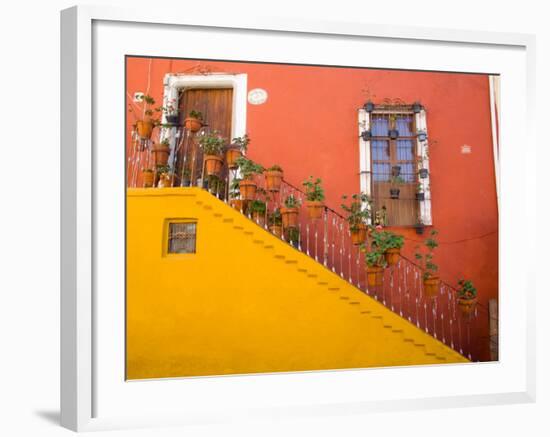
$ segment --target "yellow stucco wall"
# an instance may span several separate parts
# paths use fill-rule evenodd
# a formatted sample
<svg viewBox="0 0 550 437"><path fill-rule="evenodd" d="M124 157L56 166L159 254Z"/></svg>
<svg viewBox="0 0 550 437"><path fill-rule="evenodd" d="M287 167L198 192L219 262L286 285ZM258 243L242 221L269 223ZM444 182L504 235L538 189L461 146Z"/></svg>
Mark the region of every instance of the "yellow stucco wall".
<svg viewBox="0 0 550 437"><path fill-rule="evenodd" d="M165 189L129 189L127 199L127 379L351 368L457 362L467 362L465 358L398 316L313 260L270 234L242 215L204 191L196 188L169 188ZM166 255L165 242L167 219L197 219L197 252L193 255Z"/></svg>

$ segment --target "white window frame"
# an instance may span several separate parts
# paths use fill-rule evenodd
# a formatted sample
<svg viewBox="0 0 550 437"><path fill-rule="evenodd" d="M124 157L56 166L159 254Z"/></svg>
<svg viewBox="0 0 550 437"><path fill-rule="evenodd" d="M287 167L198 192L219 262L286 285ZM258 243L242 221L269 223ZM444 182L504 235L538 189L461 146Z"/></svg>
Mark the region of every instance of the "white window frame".
<svg viewBox="0 0 550 437"><path fill-rule="evenodd" d="M427 226L432 225L431 202L430 177L428 147L429 141L427 126L426 112L424 108L417 113L411 112L415 117L415 124L417 132L425 132L428 140L420 141L417 137L417 156L419 159L417 166L417 170L424 168L428 170L428 175L425 179L417 178L425 193L424 200L419 201L419 212L421 223ZM362 132L370 130L370 115L378 113L390 113L394 111L376 111L368 112L362 107L358 112L359 138L359 158L360 190L370 198L372 195L372 176L371 153L371 141L363 139Z"/></svg>

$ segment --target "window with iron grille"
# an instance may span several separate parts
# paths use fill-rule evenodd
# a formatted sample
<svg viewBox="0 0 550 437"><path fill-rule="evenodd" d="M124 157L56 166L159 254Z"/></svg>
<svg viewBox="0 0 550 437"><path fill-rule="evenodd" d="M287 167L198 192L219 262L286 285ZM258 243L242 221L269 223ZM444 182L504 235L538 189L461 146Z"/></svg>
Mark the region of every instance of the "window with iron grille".
<svg viewBox="0 0 550 437"><path fill-rule="evenodd" d="M413 225L419 222L419 203L416 194L419 182L417 176L417 161L415 117L413 113L393 111L384 111L379 113L370 113L371 149L371 189L374 211L377 211L379 220L390 226L406 226Z"/></svg>
<svg viewBox="0 0 550 437"><path fill-rule="evenodd" d="M170 222L168 226L168 247L167 254L191 254L196 253L196 243L197 221L181 221L179 222Z"/></svg>

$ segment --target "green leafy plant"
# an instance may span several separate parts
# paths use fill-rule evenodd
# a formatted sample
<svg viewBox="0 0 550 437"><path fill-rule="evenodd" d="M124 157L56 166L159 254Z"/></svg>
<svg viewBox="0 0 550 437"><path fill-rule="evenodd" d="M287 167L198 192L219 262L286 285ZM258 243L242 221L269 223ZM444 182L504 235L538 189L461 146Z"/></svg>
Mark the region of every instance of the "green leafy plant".
<svg viewBox="0 0 550 437"><path fill-rule="evenodd" d="M422 193L424 192L424 188L422 184L420 183L418 183L416 188L416 192L418 193Z"/></svg>
<svg viewBox="0 0 550 437"><path fill-rule="evenodd" d="M209 175L208 178L208 190L212 193L219 194L223 193L225 186L225 181L217 176L215 175Z"/></svg>
<svg viewBox="0 0 550 437"><path fill-rule="evenodd" d="M405 180L400 176L393 176L391 179L391 184L395 186L404 184L405 182Z"/></svg>
<svg viewBox="0 0 550 437"><path fill-rule="evenodd" d="M283 172L283 168L276 164L275 164L265 170L268 171L276 171Z"/></svg>
<svg viewBox="0 0 550 437"><path fill-rule="evenodd" d="M367 223L370 216L370 206L372 202L365 193L351 195L351 202L348 204L342 203L341 207L347 214L346 220L347 220L350 226L350 230L354 232L359 229L359 225ZM342 200L347 200L349 196L342 196Z"/></svg>
<svg viewBox="0 0 550 437"><path fill-rule="evenodd" d="M324 191L321 185L322 181L319 177L314 180L313 176L311 176L301 184L306 188L306 199L309 201L323 201L325 198Z"/></svg>
<svg viewBox="0 0 550 437"><path fill-rule="evenodd" d="M300 233L298 229L299 228L292 227L287 229L286 234L287 241L294 246L298 246L300 241Z"/></svg>
<svg viewBox="0 0 550 437"><path fill-rule="evenodd" d="M474 286L471 280L460 279L458 282L459 287L460 287L457 292L459 298L464 299L470 300L475 298L477 295L477 290Z"/></svg>
<svg viewBox="0 0 550 437"><path fill-rule="evenodd" d="M250 207L250 211L254 213L263 214L261 215L265 214L266 210L266 203L261 200L256 199L251 202Z"/></svg>
<svg viewBox="0 0 550 437"><path fill-rule="evenodd" d="M238 178L233 178L229 186L229 196L233 199L238 198L240 194L240 190L239 183L240 183L242 179Z"/></svg>
<svg viewBox="0 0 550 437"><path fill-rule="evenodd" d="M156 171L158 175L170 173L170 166L168 165L157 165L156 167Z"/></svg>
<svg viewBox="0 0 550 437"><path fill-rule="evenodd" d="M439 244L435 237L438 235L438 230L433 229L428 237L424 242L425 250L424 252L421 251L419 246L417 246L417 250L415 254L415 258L419 263L421 267L424 271L423 274L423 278L427 279L431 276L436 274L438 270L438 266L433 262L433 257L434 251L439 245Z"/></svg>
<svg viewBox="0 0 550 437"><path fill-rule="evenodd" d="M241 137L237 137L233 138L232 143L232 145L237 146L241 151L242 152L246 152L248 147L249 142L250 144L250 139L248 135L246 134Z"/></svg>
<svg viewBox="0 0 550 437"><path fill-rule="evenodd" d="M282 224L282 216L279 208L276 208L274 211L268 214L268 224L271 226L281 226Z"/></svg>
<svg viewBox="0 0 550 437"><path fill-rule="evenodd" d="M378 249L377 250L373 250L366 253L365 256L365 263L366 263L368 267L384 267L387 265L386 262L383 252Z"/></svg>
<svg viewBox="0 0 550 437"><path fill-rule="evenodd" d="M383 253L389 249L401 249L404 244L404 238L402 235L396 234L390 231L374 230L371 235L373 248L382 252Z"/></svg>
<svg viewBox="0 0 550 437"><path fill-rule="evenodd" d="M295 196L291 194L292 195L287 196L284 202L285 207L288 208L297 208L300 206L300 202L299 201Z"/></svg>
<svg viewBox="0 0 550 437"><path fill-rule="evenodd" d="M199 140L199 145L203 151L204 155L221 155L224 149L224 145L226 141L216 130L214 132L201 136Z"/></svg>
<svg viewBox="0 0 550 437"><path fill-rule="evenodd" d="M188 117L191 118L192 118L203 121L203 115L200 111L192 110L189 113Z"/></svg>
<svg viewBox="0 0 550 437"><path fill-rule="evenodd" d="M142 172L148 173L152 173L154 171L150 168L142 168Z"/></svg>
<svg viewBox="0 0 550 437"><path fill-rule="evenodd" d="M263 173L264 169L262 166L247 158L240 156L235 162L237 165L243 178L243 179L247 179L251 178L255 174L259 174Z"/></svg>
<svg viewBox="0 0 550 437"><path fill-rule="evenodd" d="M160 114L164 108L160 107L152 107L156 103L155 99L151 96L146 94L141 96L137 98L137 102L132 102L129 106L129 111L134 117L134 119L146 119L150 121L155 125L160 125Z"/></svg>

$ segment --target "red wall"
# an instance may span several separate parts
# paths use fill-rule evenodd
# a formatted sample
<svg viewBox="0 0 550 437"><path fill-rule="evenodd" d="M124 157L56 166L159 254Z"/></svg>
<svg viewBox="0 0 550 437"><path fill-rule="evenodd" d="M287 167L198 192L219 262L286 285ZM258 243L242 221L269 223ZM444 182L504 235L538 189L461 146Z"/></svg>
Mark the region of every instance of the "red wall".
<svg viewBox="0 0 550 437"><path fill-rule="evenodd" d="M357 110L368 99L365 90L369 89L375 103L387 98L399 98L409 103L420 100L426 109L429 136L438 142L430 151L430 158L433 225L439 230L440 248L436 257L442 278L453 285L459 277L471 278L477 286L481 303L485 304L488 298L498 297L498 223L492 143L488 76L480 75L261 64L204 61L199 63L215 72L248 73L248 89L263 88L269 93L267 103L260 105L247 105L247 130L252 140L248 153L251 158L267 166L277 163L285 169L285 179L297 186L310 174L322 178L326 192L328 206L338 210L341 195L359 192L359 168ZM170 72L186 72L200 61L154 59L151 65L150 94L161 103L163 76ZM131 96L136 91L147 92L149 58L129 58L127 65L127 89ZM399 229L407 237L406 252L412 254L415 244L422 239L409 229ZM471 154L461 154L461 148L465 143L471 147ZM128 139L130 134L132 119L128 117Z"/></svg>

